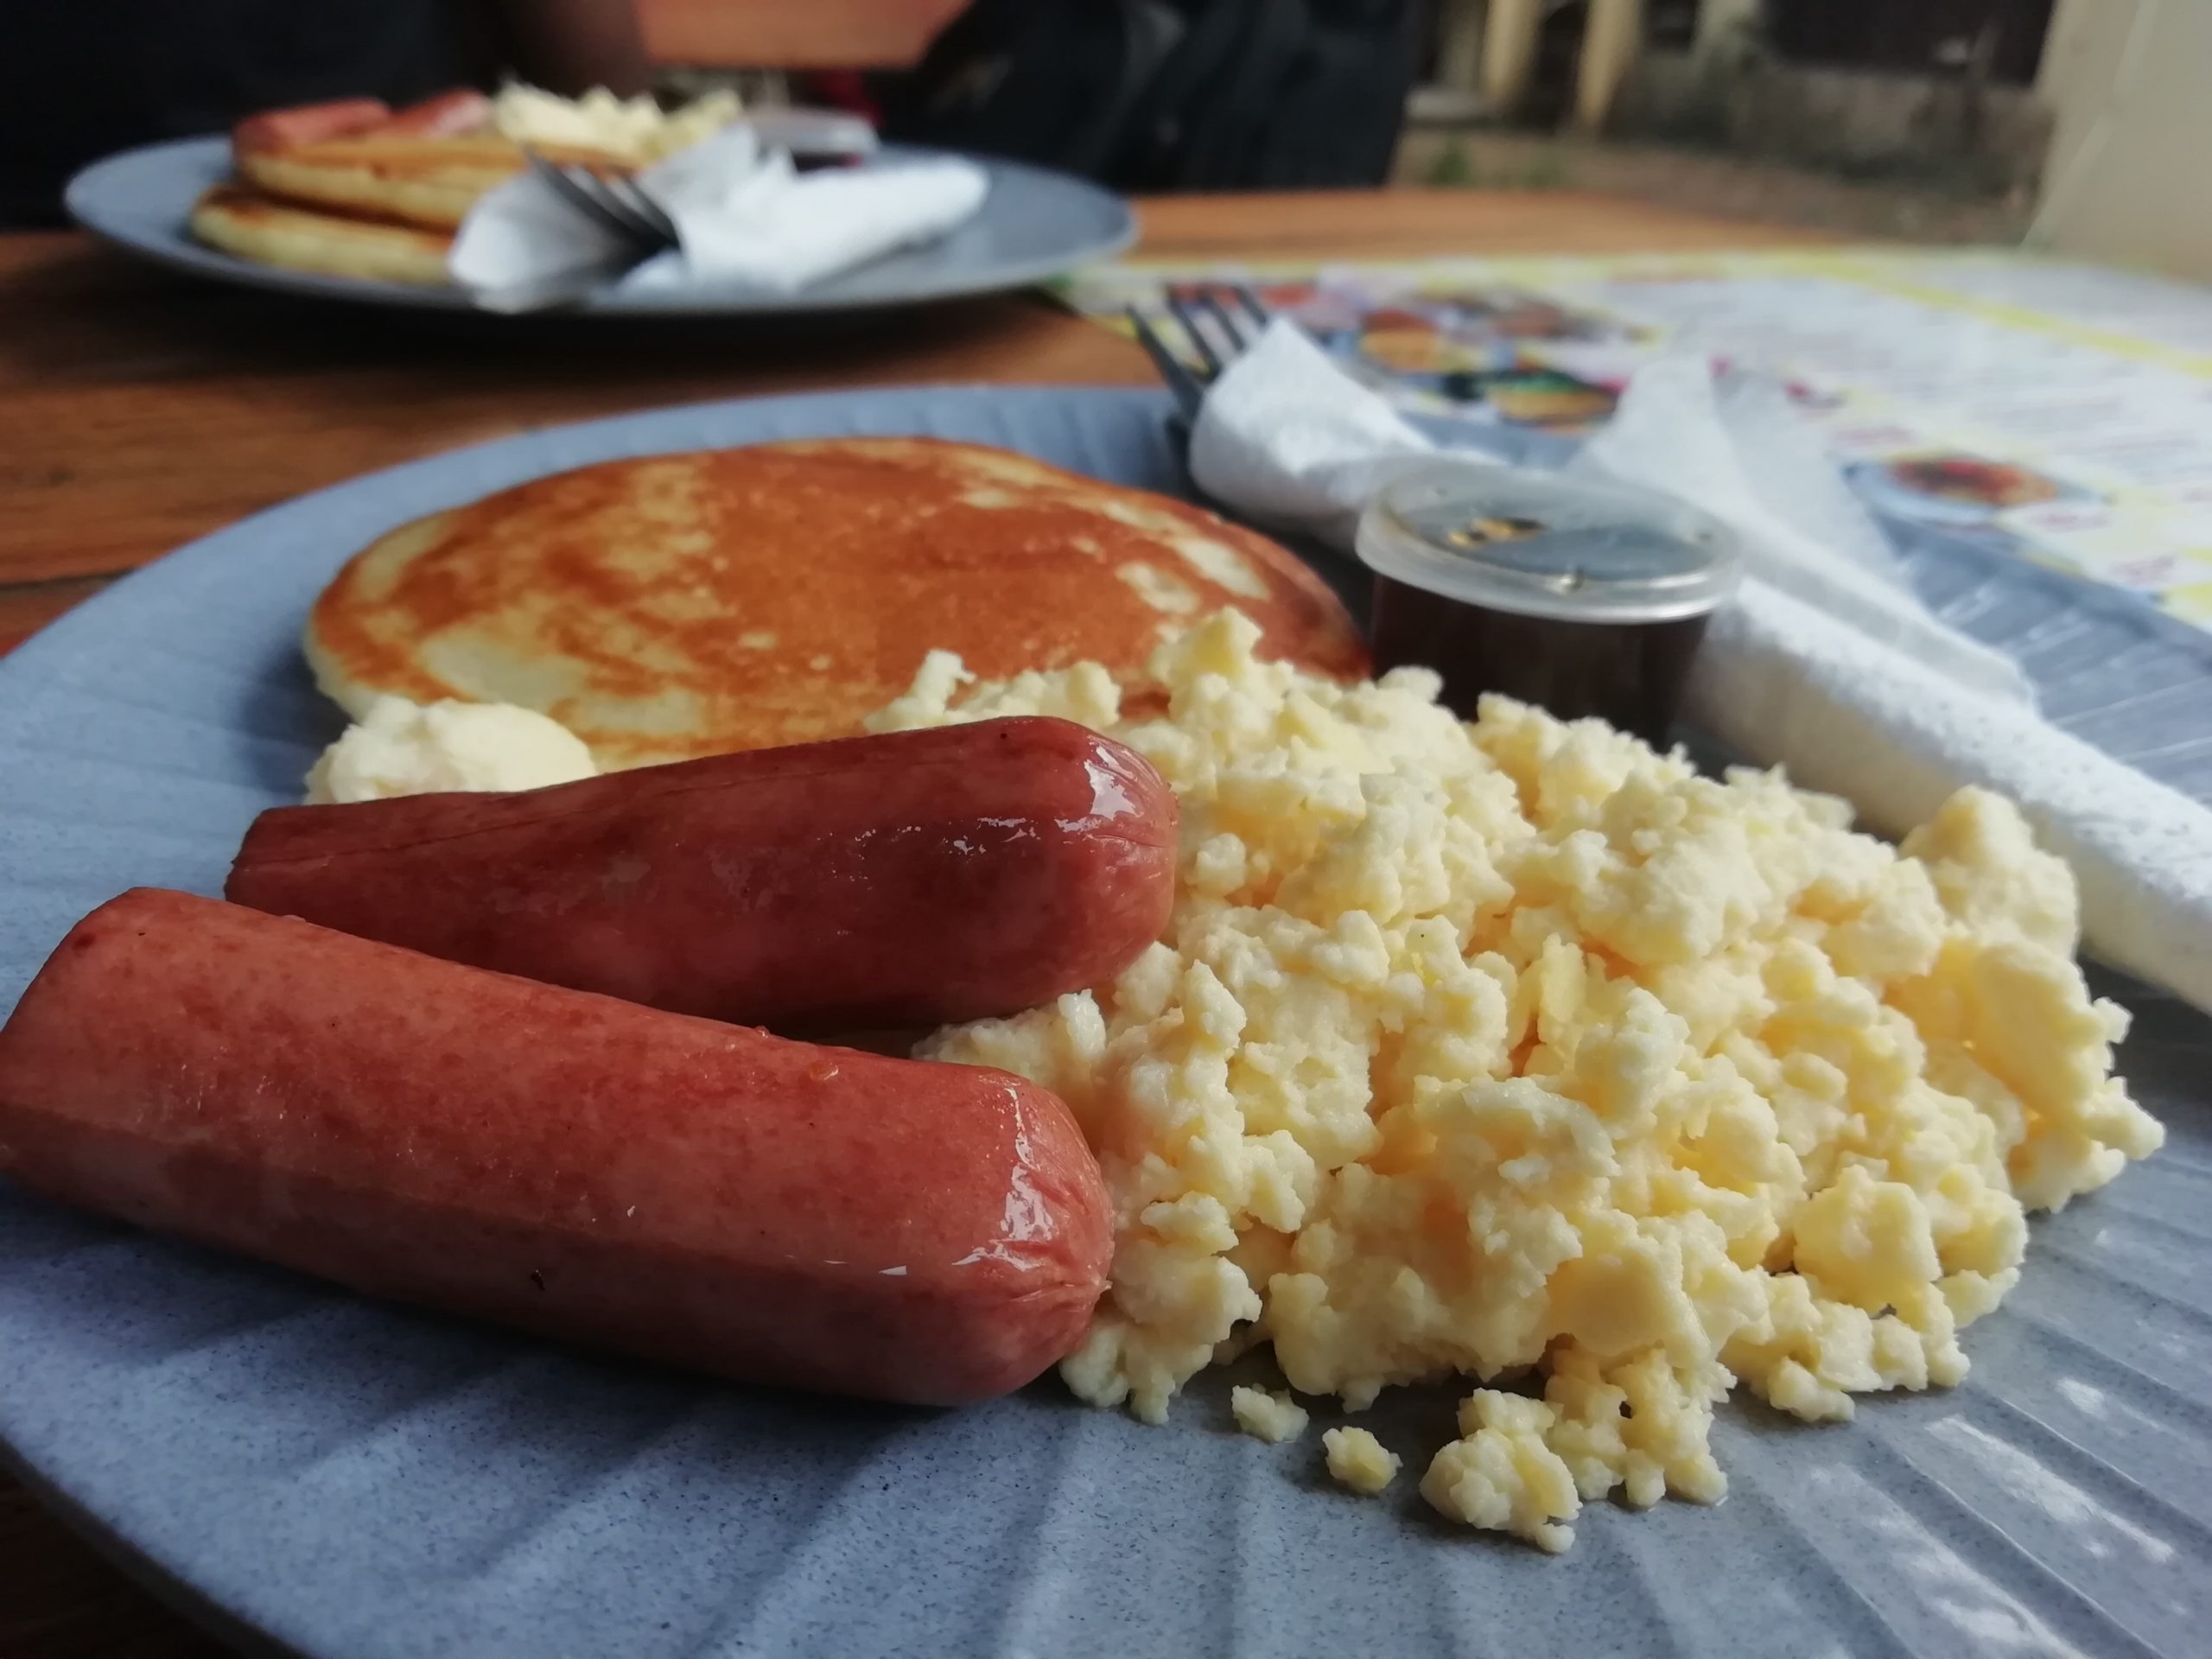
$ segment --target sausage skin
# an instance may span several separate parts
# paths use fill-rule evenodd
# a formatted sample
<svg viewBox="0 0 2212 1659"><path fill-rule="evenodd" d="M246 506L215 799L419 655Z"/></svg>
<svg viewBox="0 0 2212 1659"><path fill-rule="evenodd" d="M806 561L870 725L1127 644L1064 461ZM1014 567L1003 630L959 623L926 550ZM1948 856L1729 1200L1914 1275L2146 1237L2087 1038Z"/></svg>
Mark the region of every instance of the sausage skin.
<svg viewBox="0 0 2212 1659"><path fill-rule="evenodd" d="M263 112L240 120L231 130L233 152L283 148L367 130L391 118L393 112L383 100L372 98L352 98Z"/></svg>
<svg viewBox="0 0 2212 1659"><path fill-rule="evenodd" d="M424 137L442 137L482 130L492 125L493 103L487 96L474 88L459 88L430 97L391 113L373 125L375 133Z"/></svg>
<svg viewBox="0 0 2212 1659"><path fill-rule="evenodd" d="M1067 721L1023 718L711 757L515 793L453 793L264 810L251 827L226 885L232 901L451 959L686 1013L750 1023L904 1027L1005 1014L1109 979L1161 933L1172 906L1178 817L1173 791L1146 760L1125 747Z"/></svg>
<svg viewBox="0 0 2212 1659"><path fill-rule="evenodd" d="M0 1034L0 1166L29 1187L144 1226L253 1255L362 1290L741 1379L925 1404L980 1401L1027 1383L1077 1344L1103 1285L1112 1243L1109 1200L1074 1120L1058 1098L1007 1073L814 1046L469 968L207 899L138 888L86 916L51 956Z"/></svg>

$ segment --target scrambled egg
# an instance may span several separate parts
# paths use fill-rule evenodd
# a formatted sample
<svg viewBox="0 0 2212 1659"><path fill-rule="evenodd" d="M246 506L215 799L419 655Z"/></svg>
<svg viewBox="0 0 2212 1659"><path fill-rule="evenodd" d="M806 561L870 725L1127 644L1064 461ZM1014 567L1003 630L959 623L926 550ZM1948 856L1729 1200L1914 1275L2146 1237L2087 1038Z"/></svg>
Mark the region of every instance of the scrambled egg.
<svg viewBox="0 0 2212 1659"><path fill-rule="evenodd" d="M524 790L594 777L596 768L588 747L564 727L543 714L514 705L472 703L448 700L422 706L399 696L384 696L319 757L306 779L306 799L311 804L344 803L438 791Z"/></svg>
<svg viewBox="0 0 2212 1659"><path fill-rule="evenodd" d="M1421 1491L1445 1515L1563 1549L1580 1506L1620 1490L1632 1504L1724 1494L1708 1435L1714 1406L1738 1384L1802 1419L1848 1419L1855 1394L1956 1383L1968 1366L1958 1335L2015 1283L2027 1239L2024 1214L2099 1186L2164 1138L2109 1071L2125 1014L2089 996L2074 960L2074 882L2004 799L1967 789L1897 849L1851 831L1846 805L1751 770L1717 781L1611 728L1493 698L1466 724L1437 704L1438 678L1417 669L1345 686L1256 658L1257 629L1227 612L1160 647L1147 671L1166 715L1124 722L1114 680L1096 664L968 689L957 659L935 653L876 730L1040 711L1083 720L1143 752L1176 787L1184 811L1179 899L1168 933L1113 982L1018 1016L944 1029L920 1050L936 1059L1006 1066L1059 1092L1080 1117L1116 1200L1119 1236L1109 1294L1062 1375L1077 1395L1157 1423L1194 1373L1266 1342L1294 1389L1363 1408L1386 1386L1461 1376L1476 1383ZM1379 1467L1356 1440L1331 1449L1349 1471Z"/></svg>
<svg viewBox="0 0 2212 1659"><path fill-rule="evenodd" d="M1379 1494L1394 1479L1402 1459L1385 1448L1370 1430L1349 1425L1326 1430L1323 1436L1325 1465L1332 1478L1365 1496Z"/></svg>
<svg viewBox="0 0 2212 1659"><path fill-rule="evenodd" d="M672 111L664 112L649 95L620 99L604 87L594 88L575 99L518 83L508 83L493 99L493 125L502 134L522 143L569 145L596 150L641 165L695 145L736 120L741 112L738 98L726 90L709 93Z"/></svg>
<svg viewBox="0 0 2212 1659"><path fill-rule="evenodd" d="M1309 1413L1295 1403L1287 1391L1269 1391L1239 1385L1231 1390L1231 1410L1237 1425L1243 1432L1268 1443L1278 1443L1294 1439L1304 1432L1309 1422Z"/></svg>

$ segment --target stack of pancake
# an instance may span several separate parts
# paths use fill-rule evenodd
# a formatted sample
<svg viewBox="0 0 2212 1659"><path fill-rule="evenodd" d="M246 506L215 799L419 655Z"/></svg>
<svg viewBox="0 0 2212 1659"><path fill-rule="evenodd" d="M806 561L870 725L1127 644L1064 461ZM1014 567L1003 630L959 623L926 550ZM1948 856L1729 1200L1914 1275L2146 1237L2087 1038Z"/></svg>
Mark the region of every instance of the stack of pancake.
<svg viewBox="0 0 2212 1659"><path fill-rule="evenodd" d="M1239 608L1262 628L1264 654L1348 679L1368 671L1360 633L1325 583L1282 547L1180 501L1085 479L1003 450L918 437L813 440L614 461L533 481L396 529L352 558L312 609L303 645L321 687L357 718L380 696L517 703L550 715L585 741L602 770L857 734L864 715L905 692L930 648L950 649L986 679L1092 660L1135 671L1162 640L1225 606Z"/></svg>
<svg viewBox="0 0 2212 1659"><path fill-rule="evenodd" d="M454 232L480 198L526 165L521 145L495 123L493 100L474 91L460 91L398 112L367 99L274 113L243 122L232 136L237 180L213 187L194 205L189 225L198 239L243 258L296 270L361 279L426 284L444 283ZM537 145L550 159L626 171L630 157L571 143Z"/></svg>

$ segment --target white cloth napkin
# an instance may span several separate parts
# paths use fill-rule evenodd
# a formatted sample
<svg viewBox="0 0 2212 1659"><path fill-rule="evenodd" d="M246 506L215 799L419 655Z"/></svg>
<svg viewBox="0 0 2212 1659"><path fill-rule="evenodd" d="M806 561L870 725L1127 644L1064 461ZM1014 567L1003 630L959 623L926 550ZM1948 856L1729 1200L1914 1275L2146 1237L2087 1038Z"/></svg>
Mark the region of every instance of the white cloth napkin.
<svg viewBox="0 0 2212 1659"><path fill-rule="evenodd" d="M974 214L988 194L987 175L968 161L947 159L798 173L783 151L764 149L752 127L740 123L642 171L637 181L675 220L682 246L645 262L621 279L625 286L716 285L789 294L906 246L935 239ZM606 264L620 256L623 244L532 174L524 174L488 192L464 221L448 263L452 276L491 303L569 272Z"/></svg>
<svg viewBox="0 0 2212 1659"><path fill-rule="evenodd" d="M2044 845L2068 860L2080 881L2085 939L2097 955L2212 1012L2212 812L2041 721L2024 678L2009 660L1934 620L1904 588L1886 544L1776 391L1745 385L1718 392L1703 362L1670 359L1638 373L1609 425L1586 445L1569 467L1665 492L1723 518L1745 539L1747 580L1711 625L1685 702L1692 722L1761 764L1782 764L1796 783L1850 798L1869 827L1896 834L1929 817L1955 788L1980 784L2018 800ZM1205 492L1254 518L1319 536L1348 550L1360 505L1398 470L1434 454L1433 445L1372 392L1356 385L1290 323L1278 321L1253 350L1230 365L1209 394L1192 435L1192 474Z"/></svg>

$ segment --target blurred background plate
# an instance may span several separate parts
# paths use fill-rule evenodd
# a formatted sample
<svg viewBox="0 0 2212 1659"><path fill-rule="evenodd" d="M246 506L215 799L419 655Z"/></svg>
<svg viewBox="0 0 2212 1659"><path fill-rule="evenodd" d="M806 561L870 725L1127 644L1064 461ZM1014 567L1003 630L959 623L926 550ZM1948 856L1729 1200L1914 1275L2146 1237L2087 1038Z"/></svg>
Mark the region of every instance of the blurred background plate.
<svg viewBox="0 0 2212 1659"><path fill-rule="evenodd" d="M938 241L892 255L791 295L768 294L715 285L601 293L563 314L632 316L747 316L896 306L1020 288L1122 251L1136 235L1133 214L1122 199L1082 179L1023 163L980 156L972 158L988 175L989 190L979 212ZM75 175L66 192L67 210L83 227L129 251L191 273L293 294L408 308L469 311L476 308L460 288L366 281L292 270L249 261L198 243L187 228L190 208L203 191L232 176L228 139L213 136L144 146L104 159ZM931 153L886 145L880 158L895 162Z"/></svg>
<svg viewBox="0 0 2212 1659"><path fill-rule="evenodd" d="M1723 1408L1714 1439L1732 1491L1721 1506L1586 1510L1566 1559L1435 1522L1414 1491L1423 1459L1450 1435L1452 1390L1395 1390L1364 1419L1411 1466L1380 1503L1349 1497L1321 1476L1317 1434L1269 1448L1230 1431L1226 1386L1265 1363L1202 1381L1160 1429L1076 1405L1055 1380L958 1414L876 1408L716 1385L359 1300L302 1279L57 1210L0 1186L0 1433L35 1482L161 1586L295 1649L327 1656L791 1655L1151 1659L1542 1655L2178 1655L2206 1652L2204 1561L2212 1553L2212 1139L2204 1098L2212 1021L2105 975L2139 1018L2122 1064L2172 1140L2113 1186L2037 1224L2022 1287L1967 1338L1974 1375L1953 1392L1862 1400L1855 1423L1808 1427L1746 1403ZM301 499L192 544L77 609L0 664L0 1007L6 1007L77 915L134 883L213 892L252 813L289 798L339 717L313 690L294 643L308 601L346 556L391 525L545 473L619 456L820 434L919 433L1008 446L1118 483L1181 488L1161 397L1136 393L921 389L709 405L557 429L445 454ZM1942 613L2020 651L2061 723L2203 793L2212 644L2126 599L1974 549L1928 543L1909 563Z"/></svg>

